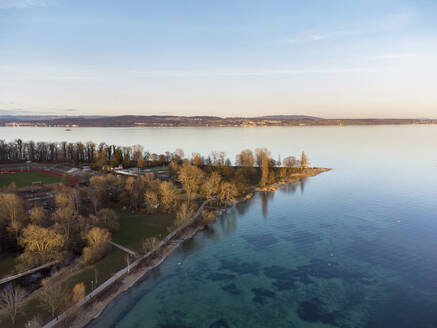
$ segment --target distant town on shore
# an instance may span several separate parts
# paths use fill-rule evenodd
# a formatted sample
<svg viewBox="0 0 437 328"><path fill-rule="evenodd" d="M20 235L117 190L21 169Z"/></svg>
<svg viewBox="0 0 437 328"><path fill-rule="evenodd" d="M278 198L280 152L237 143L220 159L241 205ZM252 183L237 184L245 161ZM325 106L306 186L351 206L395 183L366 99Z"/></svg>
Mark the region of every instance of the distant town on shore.
<svg viewBox="0 0 437 328"><path fill-rule="evenodd" d="M318 117L301 115L277 115L254 117L228 117L224 118L215 116L176 116L156 115L144 116L134 115L112 116L64 116L32 115L4 115L0 117L0 126L26 126L49 127L163 127L196 126L248 127L257 126L311 126L354 125L387 125L424 124L437 124L437 119L384 119L378 118L356 119L326 119Z"/></svg>

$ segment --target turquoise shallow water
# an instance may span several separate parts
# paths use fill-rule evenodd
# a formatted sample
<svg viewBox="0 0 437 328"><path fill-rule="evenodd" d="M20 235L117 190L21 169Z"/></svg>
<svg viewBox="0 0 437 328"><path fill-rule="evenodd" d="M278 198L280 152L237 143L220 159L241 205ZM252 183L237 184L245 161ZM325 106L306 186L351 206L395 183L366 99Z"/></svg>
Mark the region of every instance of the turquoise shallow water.
<svg viewBox="0 0 437 328"><path fill-rule="evenodd" d="M391 127L356 127L244 129L201 129L159 130L159 136L154 146L165 151L179 139L179 147L184 143L205 153L211 150L226 150L230 155L245 147L265 146L282 155L304 149L316 165L332 167L331 171L295 184L291 184L273 193L261 193L248 202L239 204L218 220L207 230L198 234L177 251L160 267L110 305L90 327L370 327L437 327L437 126L395 126ZM123 139L131 132L119 132Z"/></svg>

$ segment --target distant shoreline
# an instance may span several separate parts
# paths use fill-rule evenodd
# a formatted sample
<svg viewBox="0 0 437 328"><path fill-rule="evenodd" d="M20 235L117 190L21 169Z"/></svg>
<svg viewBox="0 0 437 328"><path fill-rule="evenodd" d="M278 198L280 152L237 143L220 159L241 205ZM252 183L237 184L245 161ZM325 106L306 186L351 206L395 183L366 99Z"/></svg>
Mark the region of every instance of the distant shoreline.
<svg viewBox="0 0 437 328"><path fill-rule="evenodd" d="M29 128L41 129L45 128L52 129L60 129L65 130L65 134L66 133L73 131L76 129L93 129L97 128L102 129L132 129L139 130L149 128L161 129L168 128L178 129L183 128L212 128L210 129L219 128L245 128L249 129L254 128L268 128L272 127L279 128L294 128L317 127L378 127L409 126L432 126L437 125L437 121L430 123L409 123L397 124L393 123L367 124L329 124L319 125L315 124L311 125L276 125L254 126L228 126L224 125L220 126L192 126L188 125L174 126L105 126L83 126L71 127L63 126L26 126L8 126L0 125L0 128L8 128L12 129Z"/></svg>
<svg viewBox="0 0 437 328"><path fill-rule="evenodd" d="M0 116L0 126L7 127L57 127L64 128L87 127L118 127L122 128L133 127L260 127L283 126L345 126L368 125L414 125L437 124L437 119L390 119L386 118L348 119L327 119L316 117L292 115L284 116L278 115L248 118L240 117L226 118L207 116L141 116L125 115L123 116L107 116L97 117L93 116L61 117L33 116Z"/></svg>

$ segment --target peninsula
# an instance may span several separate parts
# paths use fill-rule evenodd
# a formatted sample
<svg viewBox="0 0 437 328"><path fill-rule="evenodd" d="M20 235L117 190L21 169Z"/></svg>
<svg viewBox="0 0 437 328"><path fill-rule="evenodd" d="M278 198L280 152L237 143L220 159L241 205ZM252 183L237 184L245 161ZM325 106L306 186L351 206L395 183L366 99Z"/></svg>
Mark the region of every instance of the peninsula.
<svg viewBox="0 0 437 328"><path fill-rule="evenodd" d="M189 158L180 149L172 153L150 154L140 146L122 147L114 145L87 143L48 143L16 140L8 143L0 141L0 282L1 296L0 323L13 327L46 325L51 328L67 321L69 326L81 327L101 312L107 304L162 261L185 240L207 226L237 202L249 199L256 192L269 192L284 184L321 173L327 169L311 167L307 156L303 151L298 158L291 156L273 159L268 149L244 150L237 155L233 164L224 152L213 152L206 157L194 152Z"/></svg>

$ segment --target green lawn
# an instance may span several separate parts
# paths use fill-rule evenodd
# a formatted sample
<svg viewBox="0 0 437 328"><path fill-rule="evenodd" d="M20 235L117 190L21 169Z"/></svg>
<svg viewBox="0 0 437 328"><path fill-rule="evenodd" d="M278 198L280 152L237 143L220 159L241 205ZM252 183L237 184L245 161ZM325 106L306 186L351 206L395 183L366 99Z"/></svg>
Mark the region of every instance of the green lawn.
<svg viewBox="0 0 437 328"><path fill-rule="evenodd" d="M163 237L168 233L167 230L173 223L175 215L165 214L154 214L150 215L138 214L126 214L126 212L118 211L120 227L120 231L116 233L112 236L113 241L134 251L138 252L142 252L142 242L145 238L154 237Z"/></svg>
<svg viewBox="0 0 437 328"><path fill-rule="evenodd" d="M173 222L173 215L156 214L154 215L128 214L124 212L118 211L120 226L120 231L112 236L113 241L137 252L141 252L143 238L163 236L167 234L167 229ZM100 261L87 267L70 278L65 282L69 288L80 282L84 283L87 289L87 293L91 291L91 281L95 281L95 271L97 271L98 279L97 285L99 285L108 279L115 273L123 268L127 265L125 261L126 253L113 246L111 252Z"/></svg>
<svg viewBox="0 0 437 328"><path fill-rule="evenodd" d="M100 285L108 279L114 274L123 268L127 266L125 261L126 253L113 246L111 252L101 260L94 264L87 267L65 281L66 286L71 289L73 288L75 284L82 282L84 283L86 288L87 294L91 291L92 286L95 288ZM96 273L97 271L97 285L95 279ZM90 282L93 281L93 284Z"/></svg>
<svg viewBox="0 0 437 328"><path fill-rule="evenodd" d="M7 276L13 273L15 269L15 257L11 255L9 256L8 256L0 258L0 278Z"/></svg>
<svg viewBox="0 0 437 328"><path fill-rule="evenodd" d="M13 181L18 188L29 186L31 186L33 182L39 181L43 184L48 184L60 182L61 178L56 176L40 172L21 172L17 173L5 174L0 174L0 188L5 188L9 186Z"/></svg>

